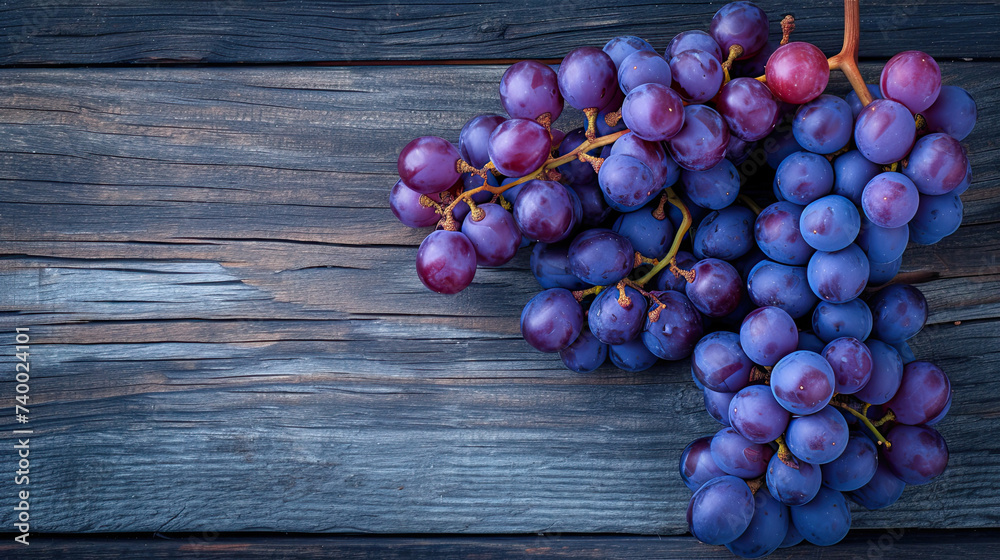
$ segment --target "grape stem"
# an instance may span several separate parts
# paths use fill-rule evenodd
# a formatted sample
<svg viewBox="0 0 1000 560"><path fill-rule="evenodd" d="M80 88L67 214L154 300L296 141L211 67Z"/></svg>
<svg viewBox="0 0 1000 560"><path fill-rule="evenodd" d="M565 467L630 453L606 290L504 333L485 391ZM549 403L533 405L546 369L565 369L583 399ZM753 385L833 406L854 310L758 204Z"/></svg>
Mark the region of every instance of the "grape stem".
<svg viewBox="0 0 1000 560"><path fill-rule="evenodd" d="M762 211L761 207L749 197L746 195L741 194L738 198L750 209L757 215L759 216Z"/></svg>
<svg viewBox="0 0 1000 560"><path fill-rule="evenodd" d="M839 70L844 73L861 102L862 106L866 106L874 100L861 75L858 65L858 55L860 39L860 15L859 0L845 0L845 23L844 42L841 52L828 59L830 70Z"/></svg>
<svg viewBox="0 0 1000 560"><path fill-rule="evenodd" d="M675 259L683 239L692 224L692 217L689 210L680 198L673 191L671 187L665 190L669 202L679 209L682 213L683 219L676 233L672 244L668 252L652 269L639 279L635 283L642 286L647 283L657 274L672 263L676 266ZM694 281L692 276L688 281Z"/></svg>
<svg viewBox="0 0 1000 560"><path fill-rule="evenodd" d="M782 435L775 440L778 445L778 449L777 454L780 461L791 469L799 470L799 465L796 459L789 449L785 440L784 435Z"/></svg>
<svg viewBox="0 0 1000 560"><path fill-rule="evenodd" d="M856 410L847 403L839 402L830 402L834 405L847 411L859 419L876 437L879 445L884 445L887 449L891 447L891 443L885 438L867 417L866 415Z"/></svg>

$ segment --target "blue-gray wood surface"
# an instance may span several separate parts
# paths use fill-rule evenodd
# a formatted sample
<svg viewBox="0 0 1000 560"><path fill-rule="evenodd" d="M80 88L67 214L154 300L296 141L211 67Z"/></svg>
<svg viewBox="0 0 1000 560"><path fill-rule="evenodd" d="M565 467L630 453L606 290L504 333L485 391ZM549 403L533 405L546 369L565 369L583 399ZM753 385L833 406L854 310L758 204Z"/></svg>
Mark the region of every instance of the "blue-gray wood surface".
<svg viewBox="0 0 1000 560"><path fill-rule="evenodd" d="M412 261L423 234L396 223L386 204L399 150L410 138L431 133L455 140L463 123L476 114L501 111L495 88L505 66L488 59L557 58L576 44L598 45L623 32L647 36L660 50L676 31L705 27L717 5L559 2L538 9L525 3L359 5L294 2L221 2L0 3L0 31L11 41L0 49L0 366L0 434L18 428L13 415L14 327L31 328L32 527L42 532L269 531L395 533L586 533L683 534L688 493L676 471L677 456L690 439L716 431L683 362L632 375L609 367L585 376L564 369L556 356L534 352L519 337L517 319L523 304L538 290L523 254L501 269L480 270L472 287L454 298L431 294L417 280ZM932 306L929 325L911 344L919 358L935 361L951 375L955 403L941 429L952 452L948 473L928 486L909 488L895 507L877 512L855 511L855 526L953 529L1000 526L998 364L1000 360L1000 159L997 144L1000 62L993 61L999 15L991 2L903 3L863 8L862 72L871 82L895 51L919 47L940 59L945 82L966 87L979 102L979 124L967 141L976 181L964 197L966 221L956 234L937 245L907 250L901 278L918 284ZM830 55L840 48L842 4L830 0L802 8L762 1L775 22L786 10L796 13L798 39L815 41ZM6 444L0 456L0 522L11 527L16 456ZM408 65L319 67L307 62L410 61ZM475 65L420 64L441 59L479 60ZM846 92L846 81L836 76L830 88Z"/></svg>

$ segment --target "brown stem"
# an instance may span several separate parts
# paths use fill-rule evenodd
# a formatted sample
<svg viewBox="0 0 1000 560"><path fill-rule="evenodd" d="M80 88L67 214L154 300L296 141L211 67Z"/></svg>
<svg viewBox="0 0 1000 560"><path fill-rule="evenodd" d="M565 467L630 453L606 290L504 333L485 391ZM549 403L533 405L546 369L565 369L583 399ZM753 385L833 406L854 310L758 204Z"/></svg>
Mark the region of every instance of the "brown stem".
<svg viewBox="0 0 1000 560"><path fill-rule="evenodd" d="M752 493L755 494L765 485L765 475L760 476L760 477L746 481L747 485L749 486Z"/></svg>
<svg viewBox="0 0 1000 560"><path fill-rule="evenodd" d="M782 38L778 46L786 45L790 39L790 34L795 30L795 19L790 13L781 20Z"/></svg>
<svg viewBox="0 0 1000 560"><path fill-rule="evenodd" d="M585 133L587 140L593 142L596 137L596 119L599 112L599 108L585 108L583 111L587 119L587 128Z"/></svg>
<svg viewBox="0 0 1000 560"><path fill-rule="evenodd" d="M784 436L779 436L776 441L779 447L777 453L779 460L784 464L792 469L799 470L799 465L796 459L789 449L785 441Z"/></svg>
<svg viewBox="0 0 1000 560"><path fill-rule="evenodd" d="M621 109L606 114L604 118L605 122L608 126L612 127L616 126L621 119L622 118Z"/></svg>
<svg viewBox="0 0 1000 560"><path fill-rule="evenodd" d="M617 284L617 288L619 292L618 303L622 308L627 310L632 308L632 301L630 297L626 295L625 288L627 284L624 279Z"/></svg>
<svg viewBox="0 0 1000 560"><path fill-rule="evenodd" d="M724 83L730 81L730 73L733 62L735 61L743 54L744 50L741 45L735 44L730 47L728 54L727 60L722 63L722 68L724 72Z"/></svg>
<svg viewBox="0 0 1000 560"><path fill-rule="evenodd" d="M665 206L668 201L668 195L666 190L661 195L659 199L658 204L656 208L652 213L653 218L659 221L666 219L667 215L665 210Z"/></svg>
<svg viewBox="0 0 1000 560"><path fill-rule="evenodd" d="M844 73L864 107L871 103L873 99L861 75L858 65L858 57L860 38L860 15L859 0L845 0L845 14L844 18L845 24L844 41L842 51L828 60L830 70L840 70Z"/></svg>
<svg viewBox="0 0 1000 560"><path fill-rule="evenodd" d="M599 173L601 166L604 162L604 158L592 156L584 152L577 153L577 159L584 162L589 163L593 168L595 173Z"/></svg>

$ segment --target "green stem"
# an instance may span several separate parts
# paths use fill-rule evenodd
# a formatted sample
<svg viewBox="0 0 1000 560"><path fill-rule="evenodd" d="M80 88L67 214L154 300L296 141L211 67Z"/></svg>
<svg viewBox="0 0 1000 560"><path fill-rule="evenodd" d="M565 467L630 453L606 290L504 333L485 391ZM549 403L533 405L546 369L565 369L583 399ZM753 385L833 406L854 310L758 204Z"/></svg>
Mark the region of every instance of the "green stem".
<svg viewBox="0 0 1000 560"><path fill-rule="evenodd" d="M666 255L661 259L659 263L643 276L635 282L643 286L650 281L655 275L668 266L674 259L680 248L681 243L685 235L692 224L692 217L688 209L680 198L668 187L667 192L668 201L681 211L683 217L682 222L675 235L672 245Z"/></svg>
<svg viewBox="0 0 1000 560"><path fill-rule="evenodd" d="M830 402L834 405L846 410L856 417L876 436L878 443L884 445L887 449L891 447L891 444L879 431L867 417L866 415L859 412L849 405L845 403L837 402Z"/></svg>

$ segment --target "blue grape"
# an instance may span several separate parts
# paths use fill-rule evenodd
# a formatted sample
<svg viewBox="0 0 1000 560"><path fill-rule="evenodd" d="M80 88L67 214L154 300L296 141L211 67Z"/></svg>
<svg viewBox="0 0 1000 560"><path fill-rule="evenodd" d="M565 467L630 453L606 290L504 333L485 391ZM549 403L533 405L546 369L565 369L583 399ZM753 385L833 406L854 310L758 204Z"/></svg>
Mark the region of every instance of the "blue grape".
<svg viewBox="0 0 1000 560"><path fill-rule="evenodd" d="M771 372L771 389L778 403L788 411L798 415L811 415L820 411L828 404L835 391L835 377L831 366L821 355L814 352L798 350L784 356L774 367ZM799 456L812 463L808 458Z"/></svg>
<svg viewBox="0 0 1000 560"><path fill-rule="evenodd" d="M682 479L687 487L692 491L696 491L707 482L725 474L715 463L711 456L710 448L711 436L705 436L697 439L688 444L681 454L679 468Z"/></svg>
<svg viewBox="0 0 1000 560"><path fill-rule="evenodd" d="M824 94L801 106L796 113L793 122L793 133L798 143L811 152L821 154L828 154L836 152L846 146L851 137L854 120L851 108L847 102L840 98L832 95Z"/></svg>
<svg viewBox="0 0 1000 560"><path fill-rule="evenodd" d="M605 362L608 352L608 346L601 342L587 329L582 329L577 339L567 347L558 352L564 364L568 368L579 373L588 373L595 370Z"/></svg>
<svg viewBox="0 0 1000 560"><path fill-rule="evenodd" d="M710 317L724 317L736 310L741 299L741 288L742 280L735 268L727 262L718 259L708 258L697 262L691 270L695 273L695 278L685 286L685 293L699 311Z"/></svg>
<svg viewBox="0 0 1000 560"><path fill-rule="evenodd" d="M461 177L455 165L460 156L458 149L445 139L434 136L423 136L410 141L402 150L397 161L397 169L400 177L409 188L421 194L434 194L450 188Z"/></svg>
<svg viewBox="0 0 1000 560"><path fill-rule="evenodd" d="M579 110L590 108L602 109L611 102L619 90L617 82L617 70L614 60L604 52L592 47L579 47L569 52L559 66L557 77L560 92L567 103Z"/></svg>
<svg viewBox="0 0 1000 560"><path fill-rule="evenodd" d="M811 312L818 301L808 285L806 267L789 266L765 260L754 266L748 276L747 286L750 299L757 306L773 306L782 309L795 319L805 316Z"/></svg>
<svg viewBox="0 0 1000 560"><path fill-rule="evenodd" d="M830 342L840 337L852 337L861 341L866 340L871 332L873 320L870 308L861 300L855 299L839 304L822 301L816 307L812 316L812 322L813 330L819 338L826 342Z"/></svg>
<svg viewBox="0 0 1000 560"><path fill-rule="evenodd" d="M806 350L818 353L822 353L823 350L826 344L812 332L806 331L799 331L799 341L797 346L797 350Z"/></svg>
<svg viewBox="0 0 1000 560"><path fill-rule="evenodd" d="M944 472L949 459L948 447L943 437L935 429L924 426L911 426L903 424L897 424L886 434L886 438L891 442L891 446L882 450L882 456L890 469L898 478L907 484L914 485L926 484ZM713 438L713 459L715 457Z"/></svg>
<svg viewBox="0 0 1000 560"><path fill-rule="evenodd" d="M770 446L754 443L743 437L733 427L727 427L718 431L712 439L710 446L712 458L720 469L728 474L747 479L755 478L764 474L768 462L774 453Z"/></svg>
<svg viewBox="0 0 1000 560"><path fill-rule="evenodd" d="M739 335L731 332L717 331L706 336L696 344L692 358L692 368L696 377L706 388L720 392L734 392L738 391L747 385L753 365L741 346Z"/></svg>
<svg viewBox="0 0 1000 560"><path fill-rule="evenodd" d="M902 342L916 335L926 322L928 312L926 300L921 292L915 287L905 284L893 284L882 289L873 298L870 304L873 316L873 328L876 335L880 340L890 343Z"/></svg>
<svg viewBox="0 0 1000 560"><path fill-rule="evenodd" d="M521 234L516 225L513 216L499 204L487 203L478 206L484 216L477 222L471 213L466 216L462 224L461 230L469 239L475 248L478 265L488 267L500 266L508 262L514 257L521 242Z"/></svg>
<svg viewBox="0 0 1000 560"><path fill-rule="evenodd" d="M722 114L731 130L733 136L745 141L755 141L763 139L774 130L781 117L780 104L771 93L767 86L752 78L737 78L725 83L715 101L718 111Z"/></svg>
<svg viewBox="0 0 1000 560"><path fill-rule="evenodd" d="M664 57L669 60L671 58L682 52L694 49L708 52L714 56L720 63L725 61L722 50L719 45L712 36L703 31L697 30L682 31L672 38L665 50Z"/></svg>
<svg viewBox="0 0 1000 560"><path fill-rule="evenodd" d="M669 187L676 182L681 172L680 168L666 152L662 143L643 140L633 133L629 132L620 137L611 147L610 154L615 155L622 154L634 157L646 165L652 173L654 185L661 187Z"/></svg>
<svg viewBox="0 0 1000 560"><path fill-rule="evenodd" d="M946 408L951 398L951 387L949 378L937 365L923 361L913 361L904 367L901 383L896 393L885 405L894 412L896 422L909 425L925 424L937 418Z"/></svg>
<svg viewBox="0 0 1000 560"><path fill-rule="evenodd" d="M665 307L661 308L655 301L651 302L641 337L644 344L655 356L668 360L680 360L688 357L704 332L701 316L687 297L676 291L650 292ZM648 315L658 309L658 316L654 322Z"/></svg>
<svg viewBox="0 0 1000 560"><path fill-rule="evenodd" d="M614 345L609 346L609 353L612 363L620 369L630 372L639 372L647 370L656 363L657 357L649 351L639 338L637 338L622 344Z"/></svg>
<svg viewBox="0 0 1000 560"><path fill-rule="evenodd" d="M848 199L857 206L862 206L862 193L866 185L877 175L882 172L881 167L868 160L857 150L851 150L839 156L833 162L835 178L832 192Z"/></svg>
<svg viewBox="0 0 1000 560"><path fill-rule="evenodd" d="M509 177L521 177L539 168L549 156L552 148L552 139L548 130L534 120L513 118L499 124L490 135L488 142L488 152L490 160L499 172Z"/></svg>
<svg viewBox="0 0 1000 560"><path fill-rule="evenodd" d="M876 225L866 218L862 218L860 231L857 240L857 244L867 255L871 262L890 263L902 256L910 236L908 227L904 225L894 228L886 228Z"/></svg>
<svg viewBox="0 0 1000 560"><path fill-rule="evenodd" d="M894 278L901 267L902 257L900 257L889 263L877 263L870 261L870 273L868 283L869 286L879 286L888 282Z"/></svg>
<svg viewBox="0 0 1000 560"><path fill-rule="evenodd" d="M856 120L863 108L862 104L856 92L852 89L845 97L845 99L851 108L853 114L854 120ZM867 88L873 99L884 99L879 89L878 85L868 84Z"/></svg>
<svg viewBox="0 0 1000 560"><path fill-rule="evenodd" d="M725 426L731 426L728 413L730 404L736 393L732 392L718 392L702 387L703 397L706 410L712 417ZM699 380L695 377L696 382Z"/></svg>
<svg viewBox="0 0 1000 560"><path fill-rule="evenodd" d="M734 540L746 530L752 520L755 506L753 494L747 484L741 479L734 476L721 476L706 482L692 497L687 510L687 521L691 532L698 540L707 544L720 545Z"/></svg>
<svg viewBox="0 0 1000 560"><path fill-rule="evenodd" d="M693 49L678 53L669 60L669 65L673 79L672 87L686 103L704 103L715 97L723 84L724 76L721 64L711 53L699 50Z"/></svg>
<svg viewBox="0 0 1000 560"><path fill-rule="evenodd" d="M791 522L791 513L789 510L789 521L787 531L783 541L779 546L781 549L795 546L801 543L804 539L795 527L793 522Z"/></svg>
<svg viewBox="0 0 1000 560"><path fill-rule="evenodd" d="M843 303L855 298L860 295L868 281L870 270L870 265L867 257L857 245L852 244L841 250L832 252L817 251L811 258L807 266L807 275L810 286L815 294L822 300L834 303Z"/></svg>
<svg viewBox="0 0 1000 560"><path fill-rule="evenodd" d="M745 162L759 145L759 142L753 141L749 142L740 139L734 135L731 135L727 148L725 158L735 165L739 165ZM756 165L755 161L752 165Z"/></svg>
<svg viewBox="0 0 1000 560"><path fill-rule="evenodd" d="M780 263L792 265L806 265L815 250L805 242L801 234L799 226L803 207L786 201L780 201L763 209L756 219L754 230L754 236L759 247L768 257Z"/></svg>
<svg viewBox="0 0 1000 560"><path fill-rule="evenodd" d="M804 151L800 151L787 156L777 168L774 183L777 189L785 200L801 205L805 205L830 193L834 183L834 174L832 166L828 160L822 156Z"/></svg>
<svg viewBox="0 0 1000 560"><path fill-rule="evenodd" d="M895 475L884 462L880 462L877 466L875 473L869 482L860 488L846 494L851 500L869 510L876 510L890 506L896 502L907 485Z"/></svg>
<svg viewBox="0 0 1000 560"><path fill-rule="evenodd" d="M657 186L653 173L648 166L638 159L632 156L624 154L614 154L605 159L598 174L599 184L610 207L621 212L629 212L641 207L654 198L661 191L661 186Z"/></svg>
<svg viewBox="0 0 1000 560"><path fill-rule="evenodd" d="M762 143L764 148L767 153L766 157L768 166L776 170L784 160L792 154L803 150L802 146L799 145L790 129L779 126L776 130L767 137Z"/></svg>
<svg viewBox="0 0 1000 560"><path fill-rule="evenodd" d="M491 133L506 119L500 115L484 114L470 119L463 127L459 135L459 151L462 158L475 167L481 168L489 162L488 143Z"/></svg>
<svg viewBox="0 0 1000 560"><path fill-rule="evenodd" d="M557 352L568 346L578 338L583 325L583 310L570 291L560 288L552 288L539 293L530 300L522 311L520 322L521 332L526 342L536 349L543 352Z"/></svg>
<svg viewBox="0 0 1000 560"><path fill-rule="evenodd" d="M611 214L612 210L608 205L599 186L596 181L587 183L574 185L570 185L570 190L574 192L580 200L582 209L581 224L592 227L601 224Z"/></svg>
<svg viewBox="0 0 1000 560"><path fill-rule="evenodd" d="M471 284L476 271L476 253L473 245L466 235L456 231L436 230L426 237L419 246L416 259L416 272L422 283L429 289L435 292L445 294L454 294L463 290Z"/></svg>
<svg viewBox="0 0 1000 560"><path fill-rule="evenodd" d="M869 182L862 193L862 207L865 214L870 221L876 225L887 228L899 227L906 224L915 216L919 203L919 193L911 180L903 174L895 172L886 172L878 175Z"/></svg>
<svg viewBox="0 0 1000 560"><path fill-rule="evenodd" d="M500 80L499 91L500 100L505 110L513 118L521 118L534 120L547 113L553 121L557 120L563 109L563 99L559 91L556 72L546 65L532 60L524 60L511 65L505 72Z"/></svg>
<svg viewBox="0 0 1000 560"><path fill-rule="evenodd" d="M864 402L876 405L886 404L895 394L901 383L903 367L901 358L898 352L886 343L871 338L866 342L872 357L872 373L868 383L855 393L856 397Z"/></svg>
<svg viewBox="0 0 1000 560"><path fill-rule="evenodd" d="M969 162L962 146L955 138L943 133L934 133L921 137L916 143L902 166L903 174L910 178L921 194L935 196L947 194L959 186L965 177Z"/></svg>
<svg viewBox="0 0 1000 560"><path fill-rule="evenodd" d="M654 51L653 47L646 41L636 36L618 36L608 41L604 46L602 50L611 58L616 68L620 66L623 60L633 53L641 51Z"/></svg>
<svg viewBox="0 0 1000 560"><path fill-rule="evenodd" d="M765 47L768 37L768 22L766 14L757 6L751 2L737 1L723 5L713 17L710 25L709 32L719 45L724 53L728 53L733 46L739 45L744 50L740 58L749 58L756 54Z"/></svg>
<svg viewBox="0 0 1000 560"><path fill-rule="evenodd" d="M736 259L747 253L753 245L753 225L756 217L752 211L742 206L731 206L709 213L702 221L697 228L693 242L695 256L701 258L715 258L728 261Z"/></svg>
<svg viewBox="0 0 1000 560"><path fill-rule="evenodd" d="M804 461L796 461L797 469L783 463L776 454L770 459L766 473L766 485L772 496L788 506L797 506L805 504L812 500L818 492L822 484L822 477L820 467Z"/></svg>
<svg viewBox="0 0 1000 560"><path fill-rule="evenodd" d="M878 453L875 445L869 438L857 433L850 435L846 448L838 458L821 466L823 481L825 485L835 490L844 492L856 490L868 483L874 475L878 465Z"/></svg>
<svg viewBox="0 0 1000 560"><path fill-rule="evenodd" d="M601 342L612 345L618 345L631 341L637 337L645 320L647 305L643 296L635 289L630 286L624 287L624 292L630 302L626 308L622 306L620 300L621 291L615 286L611 286L599 293L592 303L590 308L588 317L591 331Z"/></svg>
<svg viewBox="0 0 1000 560"><path fill-rule="evenodd" d="M941 132L946 133L960 141L966 138L975 126L977 117L977 108L975 102L966 90L956 86L945 86L941 87L938 97L930 107L921 113L925 117L928 129L933 132Z"/></svg>
<svg viewBox="0 0 1000 560"><path fill-rule="evenodd" d="M912 113L900 103L887 99L876 99L862 111L856 121L854 132L855 141L860 152L872 162L881 165L887 165L900 160L907 155L913 145L916 134L915 122Z"/></svg>
<svg viewBox="0 0 1000 560"><path fill-rule="evenodd" d="M574 196L568 188L558 183L551 181L532 180L527 182L518 195L513 214L518 227L523 234L530 239L547 243L553 243L567 238L578 224L582 213L582 207L578 198Z"/></svg>
<svg viewBox="0 0 1000 560"><path fill-rule="evenodd" d="M568 254L570 270L582 280L592 285L608 285L615 284L627 276L632 271L635 259L632 244L628 239L608 229L594 228L583 232L576 236L569 247Z"/></svg>
<svg viewBox="0 0 1000 560"><path fill-rule="evenodd" d="M759 308L748 314L741 327L739 337L741 346L746 354L753 362L765 366L773 366L786 356L794 352L798 342L797 328L791 316L783 310L772 306ZM781 402L780 395L776 395Z"/></svg>
<svg viewBox="0 0 1000 560"><path fill-rule="evenodd" d="M821 465L831 462L839 457L846 447L849 439L849 432L847 423L842 414L836 409L830 406L826 406L815 413L792 418L786 431L785 440L789 449L796 458L815 465Z"/></svg>
<svg viewBox="0 0 1000 560"><path fill-rule="evenodd" d="M530 269L541 287L546 289L559 287L571 290L579 290L587 288L588 284L577 277L570 269L568 254L568 243L553 244L537 243L532 250L530 261Z"/></svg>
<svg viewBox="0 0 1000 560"><path fill-rule="evenodd" d="M771 496L766 489L761 488L754 495L755 507L753 516L748 527L738 538L726 544L727 548L735 554L744 558L757 558L768 555L777 549L784 540L788 530L790 516L787 507Z"/></svg>
<svg viewBox="0 0 1000 560"><path fill-rule="evenodd" d="M619 86L624 94L629 94L631 90L641 85L649 83L657 83L669 88L672 81L670 66L667 60L654 51L650 50L640 50L629 55L619 64L618 75Z"/></svg>
<svg viewBox="0 0 1000 560"><path fill-rule="evenodd" d="M790 418L789 413L779 405L768 387L764 385L750 385L740 390L733 398L728 408L730 424L738 433L751 442L761 444L768 443L775 440L784 432Z"/></svg>
<svg viewBox="0 0 1000 560"><path fill-rule="evenodd" d="M900 102L915 114L926 110L938 97L941 85L941 72L935 60L924 52L918 51L905 51L895 55L884 65L880 78L880 89L886 98Z"/></svg>
<svg viewBox="0 0 1000 560"><path fill-rule="evenodd" d="M832 341L822 350L821 354L829 363L834 373L836 392L842 394L854 394L869 382L872 372L873 362L871 353L867 346L857 339L852 337L842 337Z"/></svg>
<svg viewBox="0 0 1000 560"><path fill-rule="evenodd" d="M563 179L571 185L586 183L593 181L596 177L593 166L589 163L575 159L562 165L557 168L558 172L562 175ZM586 139L585 129L581 128L577 128L566 133L558 148L558 154L561 156L568 154L581 145ZM597 157L600 153L600 149L593 149L586 154Z"/></svg>
<svg viewBox="0 0 1000 560"><path fill-rule="evenodd" d="M703 171L681 171L680 178L685 192L692 201L702 207L714 210L719 210L729 206L737 199L740 189L740 176L733 163L728 160L723 160L715 166Z"/></svg>
<svg viewBox="0 0 1000 560"><path fill-rule="evenodd" d="M960 196L953 193L938 196L920 195L917 211L908 226L908 232L915 242L926 245L933 244L956 231L962 223L964 211L964 207Z"/></svg>
<svg viewBox="0 0 1000 560"><path fill-rule="evenodd" d="M622 119L631 132L644 140L657 142L667 140L675 136L682 128L685 118L684 106L680 96L668 86L657 83L645 83L632 89L626 97L622 106Z"/></svg>
<svg viewBox="0 0 1000 560"><path fill-rule="evenodd" d="M805 505L790 508L791 518L796 528L806 541L818 546L829 546L840 542L849 533L851 522L850 510L841 492L824 487L820 489L816 497Z"/></svg>
<svg viewBox="0 0 1000 560"><path fill-rule="evenodd" d="M855 241L860 230L861 224L861 217L855 205L848 199L838 195L827 195L808 204L802 212L800 219L800 231L803 238L809 245L817 250L831 252L843 249Z"/></svg>
<svg viewBox="0 0 1000 560"><path fill-rule="evenodd" d="M917 360L910 346L905 342L899 342L890 344L900 355L904 366Z"/></svg>
<svg viewBox="0 0 1000 560"><path fill-rule="evenodd" d="M684 292L687 281L682 277L678 277L673 274L668 267L664 269L655 276L652 281L655 290L659 291L672 290ZM689 270L698 261L692 254L685 251L678 251L675 258L677 267L682 270Z"/></svg>
<svg viewBox="0 0 1000 560"><path fill-rule="evenodd" d="M613 231L623 236L630 241L633 249L648 258L659 258L665 255L672 243L674 235L674 225L665 217L659 220L652 215L657 206L651 204L638 210L619 216L612 227Z"/></svg>
<svg viewBox="0 0 1000 560"><path fill-rule="evenodd" d="M695 171L702 171L712 168L724 159L730 136L729 128L719 113L707 106L698 104L684 107L684 124L679 132L667 142L668 152L676 163L684 169Z"/></svg>

